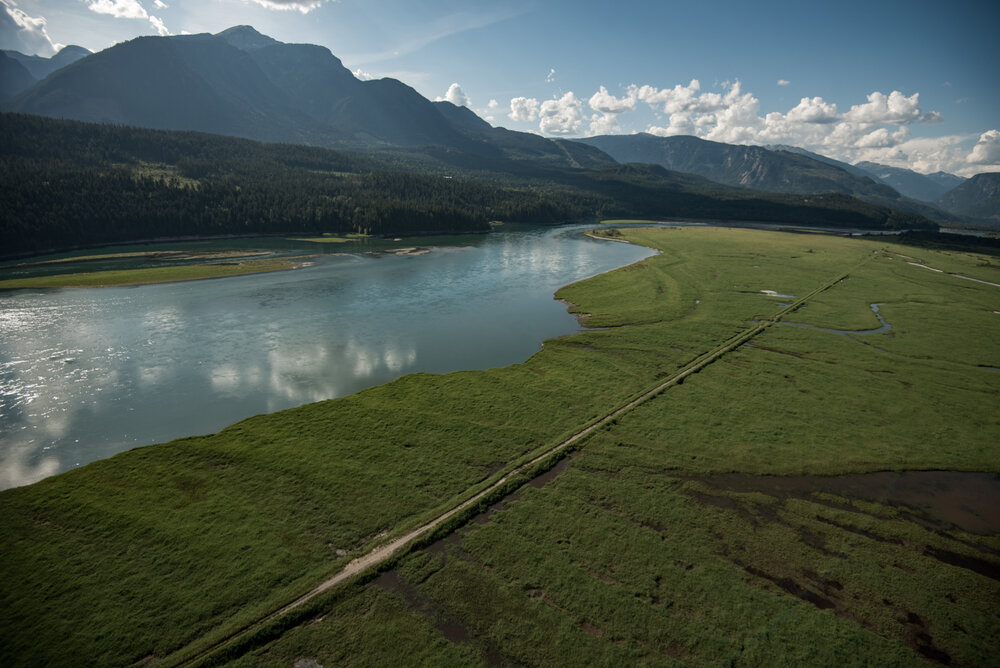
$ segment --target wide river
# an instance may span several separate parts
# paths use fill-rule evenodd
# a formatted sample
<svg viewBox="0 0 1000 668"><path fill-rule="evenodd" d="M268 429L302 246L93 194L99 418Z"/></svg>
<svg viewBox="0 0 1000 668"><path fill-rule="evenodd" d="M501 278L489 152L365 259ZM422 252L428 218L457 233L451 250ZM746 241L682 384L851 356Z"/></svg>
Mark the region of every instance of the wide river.
<svg viewBox="0 0 1000 668"><path fill-rule="evenodd" d="M436 239L426 255L361 252L326 244L318 252L342 251L314 258L313 265L295 270L222 279L124 288L0 292L0 489L24 485L133 447L211 432L250 416L344 395L412 373L499 367L523 361L539 350L543 340L579 330L577 322L552 295L561 286L648 257L650 250L626 244L597 241L583 235L592 225L536 229L502 229L494 234ZM268 249L280 242L261 240L255 242Z"/></svg>

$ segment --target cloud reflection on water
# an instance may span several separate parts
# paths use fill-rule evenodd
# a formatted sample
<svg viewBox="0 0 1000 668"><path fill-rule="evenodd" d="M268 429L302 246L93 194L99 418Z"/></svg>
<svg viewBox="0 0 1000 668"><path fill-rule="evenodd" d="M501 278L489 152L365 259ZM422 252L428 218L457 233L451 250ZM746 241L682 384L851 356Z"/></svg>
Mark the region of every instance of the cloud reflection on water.
<svg viewBox="0 0 1000 668"><path fill-rule="evenodd" d="M428 255L409 257L340 256L321 259L308 269L212 281L94 290L25 291L0 295L0 488L30 483L63 470L133 447L216 430L249 416L351 393L414 371L437 372L505 365L527 359L544 339L574 330L576 322L551 296L558 286L648 256L648 251L623 244L599 244L564 229L489 236L461 248L438 248Z"/></svg>

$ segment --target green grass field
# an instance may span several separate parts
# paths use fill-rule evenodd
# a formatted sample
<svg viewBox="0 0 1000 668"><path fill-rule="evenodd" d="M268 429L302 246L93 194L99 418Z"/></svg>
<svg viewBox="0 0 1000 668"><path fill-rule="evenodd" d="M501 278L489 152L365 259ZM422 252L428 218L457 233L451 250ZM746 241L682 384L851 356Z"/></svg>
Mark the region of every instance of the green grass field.
<svg viewBox="0 0 1000 668"><path fill-rule="evenodd" d="M878 240L712 228L626 229L621 236L663 251L641 263L560 290L594 329L551 341L525 364L485 371L415 375L344 398L245 420L214 435L138 449L29 486L0 493L4 589L0 595L1 663L118 665L164 658L192 643L196 648L274 610L383 539L434 516L528 455L551 447L735 334L777 314L790 299L766 294L803 296L844 273L847 277L739 348L607 426L581 444L566 470L544 487L526 486L483 521L471 521L445 542L409 553L383 577L355 584L312 606L308 622L278 631L226 658L246 665L289 665L306 656L324 665L463 664L595 665L652 664L913 664L925 660L984 666L999 651L1000 529L893 502L881 477L861 494L822 482L835 475L917 470L1000 472L999 288L951 276L948 271L988 280L995 257L911 249ZM781 491L763 475L818 476L796 492ZM879 327L872 302L893 327L885 333L853 336L817 329L860 330ZM986 480L986 497L971 515L996 513L996 485ZM941 273L909 264L915 256Z"/></svg>
<svg viewBox="0 0 1000 668"><path fill-rule="evenodd" d="M302 265L302 257L292 259L275 258L255 259L237 259L221 262L217 261L173 266L58 274L14 279L0 280L0 289L35 289L48 288L128 286L229 277L249 274L292 269ZM61 261L76 261L76 257ZM93 257L115 257L110 255Z"/></svg>

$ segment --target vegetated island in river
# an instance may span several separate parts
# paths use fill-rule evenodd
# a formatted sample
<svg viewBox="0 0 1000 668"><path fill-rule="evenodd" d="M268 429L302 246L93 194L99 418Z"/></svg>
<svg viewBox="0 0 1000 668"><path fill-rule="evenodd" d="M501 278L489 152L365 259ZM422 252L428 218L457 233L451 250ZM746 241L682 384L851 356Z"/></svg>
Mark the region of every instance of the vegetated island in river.
<svg viewBox="0 0 1000 668"><path fill-rule="evenodd" d="M1000 303L996 253L915 248L889 238L868 239L717 228L623 229L620 238L661 250L648 260L559 290L594 329L552 340L526 363L484 371L413 375L350 396L248 419L212 435L141 448L0 495L0 533L5 541L0 598L1 663L179 664L189 660L240 665L371 663L492 664L774 663L845 664L863 658L887 665L910 665L922 659L964 665L988 665L1000 650L1000 527L995 523L1000 345L994 335ZM449 522L440 541L415 545L380 568L327 592L285 616L270 616L357 558L450 509L528 460L661 384L707 354L715 360L573 444L579 454L549 484L510 486ZM892 328L877 334L872 302Z"/></svg>
<svg viewBox="0 0 1000 668"><path fill-rule="evenodd" d="M24 263L7 267L6 273L41 268L56 272L17 278L0 279L0 290L78 287L102 287L131 286L226 277L298 268L308 264L308 257L259 257L271 253L258 251L200 251L157 250L146 252L111 253L95 255L63 258L32 263ZM112 260L141 260L165 263L166 266L59 273L59 265L75 265Z"/></svg>

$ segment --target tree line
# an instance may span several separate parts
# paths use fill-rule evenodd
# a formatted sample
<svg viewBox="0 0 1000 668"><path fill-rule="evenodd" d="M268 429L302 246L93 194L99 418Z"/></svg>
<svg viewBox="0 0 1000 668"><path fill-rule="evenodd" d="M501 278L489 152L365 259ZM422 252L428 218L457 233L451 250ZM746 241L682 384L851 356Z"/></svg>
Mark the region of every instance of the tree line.
<svg viewBox="0 0 1000 668"><path fill-rule="evenodd" d="M549 170L530 178L479 173L476 177L386 169L378 157L296 145L270 144L193 132L176 132L91 124L14 114L0 114L0 255L16 255L56 249L159 238L190 236L349 233L381 235L486 232L491 221L550 223L610 217L729 219L877 228L934 226L918 216L873 205L842 195L803 196L767 194L728 187L646 166L625 166L595 170Z"/></svg>

